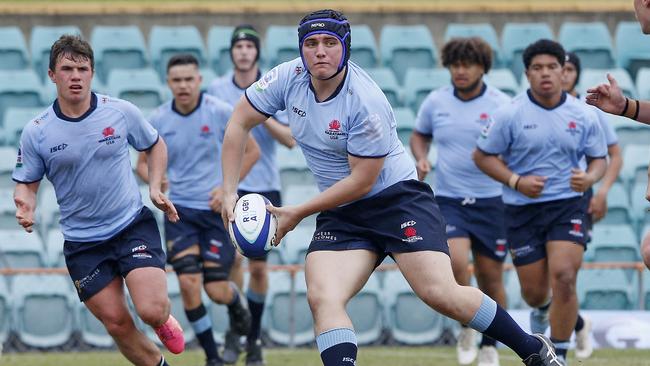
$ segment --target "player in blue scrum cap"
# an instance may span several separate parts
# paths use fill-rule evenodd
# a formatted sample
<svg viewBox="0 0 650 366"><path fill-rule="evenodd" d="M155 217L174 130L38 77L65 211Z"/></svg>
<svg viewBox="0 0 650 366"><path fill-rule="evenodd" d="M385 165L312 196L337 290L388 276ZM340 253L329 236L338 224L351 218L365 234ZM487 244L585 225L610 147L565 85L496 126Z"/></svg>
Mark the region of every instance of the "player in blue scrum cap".
<svg viewBox="0 0 650 366"><path fill-rule="evenodd" d="M388 255L392 256L416 293L432 308L464 323L508 345L529 365L559 365L551 342L542 335L531 336L524 332L504 310L477 289L458 285L453 277L443 221L429 185L418 181L415 166L397 137L395 119L388 101L374 81L358 66L350 60L350 25L342 13L332 10L319 10L301 19L298 31L301 58L279 65L246 90L245 97L237 104L228 125L223 147L224 197L222 216L229 221L233 221L238 179L245 137L250 129L281 109L289 109L289 124L321 191L316 197L300 205L268 208L278 219L276 242L308 215L318 213L317 226L306 259L306 279L308 286L308 299L313 316L318 349L324 366L356 364L357 340L345 305L365 284L376 266Z"/></svg>

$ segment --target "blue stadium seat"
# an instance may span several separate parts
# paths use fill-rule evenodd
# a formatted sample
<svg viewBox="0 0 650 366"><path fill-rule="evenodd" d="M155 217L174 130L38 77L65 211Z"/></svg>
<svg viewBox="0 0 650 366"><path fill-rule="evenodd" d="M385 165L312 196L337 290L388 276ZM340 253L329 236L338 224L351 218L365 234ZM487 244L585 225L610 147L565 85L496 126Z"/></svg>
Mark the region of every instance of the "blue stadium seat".
<svg viewBox="0 0 650 366"><path fill-rule="evenodd" d="M614 66L614 60L612 40L607 26L601 22L582 23L570 22L564 22L560 28L559 35L559 41L567 51L575 52L581 58L581 65L583 69L593 68L598 69L606 69Z"/></svg>
<svg viewBox="0 0 650 366"><path fill-rule="evenodd" d="M486 41L492 49L493 59L492 66L497 66L501 64L500 55L500 48L498 38L496 31L492 25L488 23L467 24L459 23L449 23L447 26L444 37L445 42L447 42L453 38L458 38L479 37Z"/></svg>
<svg viewBox="0 0 650 366"><path fill-rule="evenodd" d="M430 92L444 86L450 85L451 81L451 77L448 70L443 68L436 68L434 69L411 69L406 72L404 85L405 105L409 107L417 114L420 106Z"/></svg>
<svg viewBox="0 0 650 366"><path fill-rule="evenodd" d="M512 97L516 95L520 92L520 87L514 75L510 69L492 69L484 78L485 82L490 85L498 89Z"/></svg>
<svg viewBox="0 0 650 366"><path fill-rule="evenodd" d="M621 170L621 177L628 188L632 187L635 182L646 182L647 180L648 157L650 156L650 145L633 145L627 145L623 152L623 158L624 164Z"/></svg>
<svg viewBox="0 0 650 366"><path fill-rule="evenodd" d="M15 183L11 178L12 172L15 167L17 153L17 149L13 147L2 146L0 149L0 188L15 188ZM12 203L14 199L9 199L10 203Z"/></svg>
<svg viewBox="0 0 650 366"><path fill-rule="evenodd" d="M283 262L287 264L304 264L308 248L314 233L315 227L306 223L302 223L288 233L278 248L282 252Z"/></svg>
<svg viewBox="0 0 650 366"><path fill-rule="evenodd" d="M0 250L2 253L0 260L0 268L36 268L45 267L44 248L41 239L37 233L28 233L21 229L16 228L14 229L6 229L0 230Z"/></svg>
<svg viewBox="0 0 650 366"><path fill-rule="evenodd" d="M205 48L201 35L195 26L159 26L155 25L151 29L149 36L149 48L154 68L157 70L163 79L166 74L166 70L168 61L173 55L181 53L188 53L193 55L198 59L200 68L207 65L207 60Z"/></svg>
<svg viewBox="0 0 650 366"><path fill-rule="evenodd" d="M31 122L43 112L43 108L15 108L11 107L5 111L3 126L4 136L4 144L7 145L17 146L23 129L26 124Z"/></svg>
<svg viewBox="0 0 650 366"><path fill-rule="evenodd" d="M394 340L400 343L411 345L427 344L436 341L443 334L443 325L445 317L434 311L417 297L403 276L399 271L389 271L385 274L384 281L384 289L386 317Z"/></svg>
<svg viewBox="0 0 650 366"><path fill-rule="evenodd" d="M94 26L91 36L91 43L94 49L95 55L96 70L98 75L102 80L106 80L113 69L138 69L146 67L148 63L148 59L143 34L137 26Z"/></svg>
<svg viewBox="0 0 650 366"><path fill-rule="evenodd" d="M156 73L153 69L114 70L109 74L107 86L108 86L109 94L115 97L127 100L141 108L157 108L163 101L162 95L163 87Z"/></svg>
<svg viewBox="0 0 650 366"><path fill-rule="evenodd" d="M210 68L203 68L199 70L202 77L201 90L206 93L209 87L212 81L216 79L217 77L216 73Z"/></svg>
<svg viewBox="0 0 650 366"><path fill-rule="evenodd" d="M615 183L611 187L607 197L607 215L598 223L605 224L633 224L633 216L630 210L630 199L627 191L622 183Z"/></svg>
<svg viewBox="0 0 650 366"><path fill-rule="evenodd" d="M381 30L380 45L382 63L393 70L399 82L404 83L406 71L411 68L431 68L435 66L437 59L437 53L435 45L429 29L424 25L384 25Z"/></svg>
<svg viewBox="0 0 650 366"><path fill-rule="evenodd" d="M66 267L63 251L64 238L62 233L60 229L56 228L52 228L46 232L45 243L45 255L47 259L47 263L52 267L57 268L61 268Z"/></svg>
<svg viewBox="0 0 650 366"><path fill-rule="evenodd" d="M410 108L394 108L393 110L397 125L397 133L400 140L404 145L408 149L410 138L413 131L415 127L415 115Z"/></svg>
<svg viewBox="0 0 650 366"><path fill-rule="evenodd" d="M430 147L428 155L428 159L431 164L432 168L425 178L424 181L425 182L435 189L435 167L437 163L437 147L435 143L432 143Z"/></svg>
<svg viewBox="0 0 650 366"><path fill-rule="evenodd" d="M600 262L637 262L640 258L637 238L632 226L625 224L603 224L599 223L594 226L592 233L592 241L588 246L585 256L585 261Z"/></svg>
<svg viewBox="0 0 650 366"><path fill-rule="evenodd" d="M282 191L282 197L284 205L296 205L301 204L313 198L319 194L319 188L314 184L293 184L286 186ZM303 223L315 223L316 214L315 214L303 219Z"/></svg>
<svg viewBox="0 0 650 366"><path fill-rule="evenodd" d="M289 345L293 339L293 345L305 345L313 342L315 338L313 331L313 322L311 312L307 300L307 290L305 280L304 272L297 272L294 279L294 298L295 300L294 307L291 306L291 275L287 272L269 272L269 289L267 295L265 314L263 321L268 332L269 338L274 342L283 345Z"/></svg>
<svg viewBox="0 0 650 366"><path fill-rule="evenodd" d="M638 283L636 272L631 282L623 269L596 269L594 270L581 270L578 274L578 284L577 286L580 309L599 310L629 310L636 309L638 299L637 295Z"/></svg>
<svg viewBox="0 0 650 366"><path fill-rule="evenodd" d="M51 184L42 184L39 190L35 215L36 221L40 228L39 229L40 232L45 232L51 228L58 228L60 216L60 213L54 189Z"/></svg>
<svg viewBox="0 0 650 366"><path fill-rule="evenodd" d="M400 107L403 105L401 95L401 89L394 74L390 68L370 68L365 70L380 88L393 108Z"/></svg>
<svg viewBox="0 0 650 366"><path fill-rule="evenodd" d="M31 347L43 348L61 347L71 340L75 326L74 311L78 301L67 275L15 275L12 281L12 295L13 301L12 317L13 327L21 343Z"/></svg>
<svg viewBox="0 0 650 366"><path fill-rule="evenodd" d="M546 23L506 23L502 31L501 45L503 50L502 55L505 64L512 70L513 74L518 77L523 74L524 68L522 57L523 52L526 47L532 43L540 39L553 39L553 34L550 26Z"/></svg>
<svg viewBox="0 0 650 366"><path fill-rule="evenodd" d="M384 328L383 303L383 296L378 273L373 273L359 293L350 300L346 308L353 325L356 335L358 343L362 345L367 344L375 344L381 341L382 333Z"/></svg>
<svg viewBox="0 0 650 366"><path fill-rule="evenodd" d="M297 31L295 26L289 26L271 25L267 28L265 40L266 60L266 65L270 68L274 67L281 63L292 60L300 56L298 48L298 38Z"/></svg>
<svg viewBox="0 0 650 366"><path fill-rule="evenodd" d="M0 45L0 69L11 70L23 69L29 67L29 59L25 39L20 29L15 26L10 27L0 27L0 39L2 39L2 43Z"/></svg>
<svg viewBox="0 0 650 366"><path fill-rule="evenodd" d="M637 87L639 98L645 100L650 99L650 67L644 67L639 69L636 75L635 83Z"/></svg>
<svg viewBox="0 0 650 366"><path fill-rule="evenodd" d="M12 300L11 295L4 276L0 278L0 345L4 344L4 342L8 339L12 326L11 322Z"/></svg>
<svg viewBox="0 0 650 366"><path fill-rule="evenodd" d="M353 41L351 43L351 60L363 68L372 68L377 66L378 62L378 52L377 43L371 29L368 25L363 24L351 26L351 32Z"/></svg>
<svg viewBox="0 0 650 366"><path fill-rule="evenodd" d="M624 21L618 23L615 33L615 37L617 53L617 63L618 67L624 68L635 78L639 69L645 67L650 67L650 47L647 43L647 36L644 35L637 21Z"/></svg>
<svg viewBox="0 0 650 366"><path fill-rule="evenodd" d="M315 180L307 165L306 161L299 147L289 149L283 146L278 146L277 151L277 160L281 178L282 186L286 188L290 185L297 184L302 185L315 184Z"/></svg>
<svg viewBox="0 0 650 366"><path fill-rule="evenodd" d="M606 114L608 121L614 128L618 137L618 145L624 150L629 145L640 145L647 144L650 139L650 126L634 121L625 117L610 114ZM642 96L640 99L644 99Z"/></svg>
<svg viewBox="0 0 650 366"><path fill-rule="evenodd" d="M114 345L114 341L104 326L90 311L82 302L78 302L76 315L78 320L78 324L77 328L79 332L81 341L90 346L104 348L112 347Z"/></svg>
<svg viewBox="0 0 650 366"><path fill-rule="evenodd" d="M31 31L30 40L30 50L33 68L41 80L46 80L49 66L50 49L54 42L59 39L60 36L65 34L78 35L82 35L80 28L77 26L34 26Z"/></svg>
<svg viewBox="0 0 650 366"><path fill-rule="evenodd" d="M230 43L231 37L234 27L228 26L213 26L209 29L207 41L208 54L210 59L210 66L217 74L221 75L232 69L232 62L230 56Z"/></svg>
<svg viewBox="0 0 650 366"><path fill-rule="evenodd" d="M43 94L43 85L34 71L30 69L24 70L6 70L0 71L0 120L2 120L7 109L11 107L39 107L44 105Z"/></svg>
<svg viewBox="0 0 650 366"><path fill-rule="evenodd" d="M646 224L650 224L650 206L648 202L645 198L647 183L643 182L636 182L632 187L630 195L631 211L636 224L638 234L642 234L644 234L642 230ZM642 239L642 235L639 237Z"/></svg>
<svg viewBox="0 0 650 366"><path fill-rule="evenodd" d="M586 94L586 90L602 83L607 83L607 73L610 73L617 81L624 95L630 98L637 98L637 91L633 81L626 69L619 68L617 69L606 70L598 69L583 69L581 74L580 81L578 88L581 94Z"/></svg>

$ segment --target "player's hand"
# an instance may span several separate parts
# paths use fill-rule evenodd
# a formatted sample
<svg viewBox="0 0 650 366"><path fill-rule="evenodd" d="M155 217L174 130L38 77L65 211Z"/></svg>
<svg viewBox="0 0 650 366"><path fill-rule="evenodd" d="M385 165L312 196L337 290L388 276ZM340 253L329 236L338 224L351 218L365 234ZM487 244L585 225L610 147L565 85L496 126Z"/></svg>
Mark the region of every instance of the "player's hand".
<svg viewBox="0 0 650 366"><path fill-rule="evenodd" d="M572 175L570 179L570 186L573 191L580 192L584 192L588 190L594 183L589 174L582 170L574 167L571 171Z"/></svg>
<svg viewBox="0 0 650 366"><path fill-rule="evenodd" d="M277 246L285 235L296 227L304 217L300 213L297 206L291 206L275 207L270 204L266 206L268 211L276 217L277 223L276 232L272 242L273 246Z"/></svg>
<svg viewBox="0 0 650 366"><path fill-rule="evenodd" d="M536 198L540 196L543 190L547 177L531 175L526 176L521 176L519 182L517 186L517 190L528 197L532 198Z"/></svg>
<svg viewBox="0 0 650 366"><path fill-rule="evenodd" d="M153 204L159 209L165 213L169 221L173 223L177 222L179 220L179 216L175 207L171 201L159 190L150 190L150 198Z"/></svg>
<svg viewBox="0 0 650 366"><path fill-rule="evenodd" d="M16 206L17 210L15 216L19 224L29 233L33 232L34 218L34 212L35 208L33 207L24 200L18 197L14 197L14 202Z"/></svg>
<svg viewBox="0 0 650 366"><path fill-rule="evenodd" d="M213 189L210 193L210 200L209 204L211 209L215 212L221 212L222 210L223 196L223 190L221 186L218 186Z"/></svg>
<svg viewBox="0 0 650 366"><path fill-rule="evenodd" d="M427 174L431 171L431 165L427 158L423 158L419 160L418 159L416 166L418 177L419 180L422 181L426 178Z"/></svg>
<svg viewBox="0 0 650 366"><path fill-rule="evenodd" d="M596 193L592 198L588 210L588 214L591 214L594 222L598 222L600 220L606 215L607 209L607 203L606 194Z"/></svg>
<svg viewBox="0 0 650 366"><path fill-rule="evenodd" d="M236 193L229 195L222 193L221 194L222 198L221 207L221 213L222 219L224 223L224 227L228 230L229 223L235 220L234 208L235 210L236 203L239 197Z"/></svg>
<svg viewBox="0 0 650 366"><path fill-rule="evenodd" d="M620 115L625 107L626 100L615 78L608 73L607 76L609 84L604 83L587 90L586 102L608 113Z"/></svg>

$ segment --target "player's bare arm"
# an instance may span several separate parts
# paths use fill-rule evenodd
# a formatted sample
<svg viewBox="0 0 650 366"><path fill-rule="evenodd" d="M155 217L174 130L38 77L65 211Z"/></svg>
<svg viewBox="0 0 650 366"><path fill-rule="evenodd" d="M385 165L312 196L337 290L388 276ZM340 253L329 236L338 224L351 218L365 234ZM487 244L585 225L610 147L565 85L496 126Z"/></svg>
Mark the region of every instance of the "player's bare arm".
<svg viewBox="0 0 650 366"><path fill-rule="evenodd" d="M431 142L431 137L426 136L415 131L411 135L410 141L410 145L411 151L416 161L416 166L418 177L420 181L424 180L431 169L431 164L428 160L428 154Z"/></svg>
<svg viewBox="0 0 650 366"><path fill-rule="evenodd" d="M272 137L281 144L289 148L293 148L296 144L296 142L292 135L290 127L279 122L272 117L263 122L264 127L268 130Z"/></svg>
<svg viewBox="0 0 650 366"><path fill-rule="evenodd" d="M16 206L16 218L19 224L28 232L33 232L34 218L34 214L36 206L36 197L40 183L40 182L27 183L29 184L21 183L17 183L14 194L14 202Z"/></svg>
<svg viewBox="0 0 650 366"><path fill-rule="evenodd" d="M147 156L149 185L150 196L151 200L156 207L165 213L171 222L176 222L179 218L177 211L173 204L162 192L162 182L167 166L167 148L163 139L160 136L156 143L150 150L146 152Z"/></svg>
<svg viewBox="0 0 650 366"><path fill-rule="evenodd" d="M531 198L535 198L540 196L543 190L546 179L546 177L531 175L525 176L520 176L510 170L498 156L487 154L477 148L473 154L473 159L478 168L486 174L494 179Z"/></svg>
<svg viewBox="0 0 650 366"><path fill-rule="evenodd" d="M570 181L571 189L577 192L585 192L596 182L601 179L605 172L607 165L605 158L598 158L596 159L589 159L590 161L587 168L587 171L582 171L581 169L575 168L571 170L572 173Z"/></svg>

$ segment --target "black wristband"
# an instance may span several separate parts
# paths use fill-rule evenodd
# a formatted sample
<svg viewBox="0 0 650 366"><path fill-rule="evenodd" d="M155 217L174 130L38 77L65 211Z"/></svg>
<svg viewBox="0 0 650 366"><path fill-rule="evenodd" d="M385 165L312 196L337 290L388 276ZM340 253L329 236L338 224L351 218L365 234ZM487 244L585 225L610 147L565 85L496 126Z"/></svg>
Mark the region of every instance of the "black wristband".
<svg viewBox="0 0 650 366"><path fill-rule="evenodd" d="M515 192L516 191L518 191L518 185L520 181L521 177L522 176L519 176L516 181L514 185Z"/></svg>
<svg viewBox="0 0 650 366"><path fill-rule="evenodd" d="M620 114L620 116L625 116L626 113L628 109L629 105L629 100L626 96L625 99L626 101L625 106L623 110Z"/></svg>
<svg viewBox="0 0 650 366"><path fill-rule="evenodd" d="M637 120L639 115L640 105L640 104L639 100L635 100L636 106L636 110L634 115L632 119L635 120Z"/></svg>

